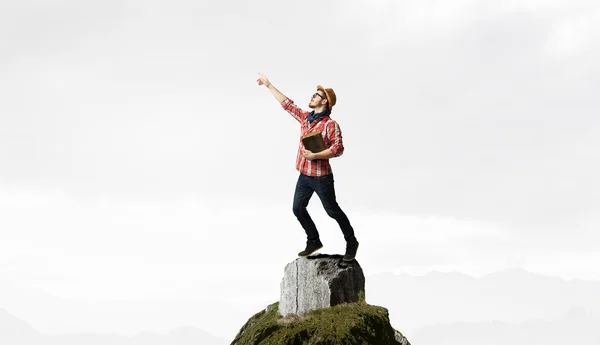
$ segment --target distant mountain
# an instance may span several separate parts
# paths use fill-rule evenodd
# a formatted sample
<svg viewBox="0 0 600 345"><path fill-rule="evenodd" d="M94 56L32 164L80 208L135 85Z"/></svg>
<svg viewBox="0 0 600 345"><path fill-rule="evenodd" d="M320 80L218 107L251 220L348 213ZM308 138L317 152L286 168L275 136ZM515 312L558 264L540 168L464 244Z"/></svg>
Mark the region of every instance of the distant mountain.
<svg viewBox="0 0 600 345"><path fill-rule="evenodd" d="M121 336L105 334L75 334L44 337L43 342L35 345L79 345L83 344L88 345L171 345L175 344L180 345L227 345L231 342L224 339L217 338L202 330L190 327L184 327L173 330L166 334L159 334L148 332L139 333L132 337ZM32 344L22 344L25 345L34 345Z"/></svg>
<svg viewBox="0 0 600 345"><path fill-rule="evenodd" d="M212 333L214 325L231 323L229 335L221 329L215 331L220 337L232 339L239 328L239 324L246 320L255 308L251 305L239 305L229 301L217 299L209 301L199 301L179 299L155 300L110 300L96 301L64 298L18 283L0 275L0 307L5 309L25 320L41 334L69 334L73 333L98 334L130 334L144 330L165 332L169 329L174 329L183 325L207 329Z"/></svg>
<svg viewBox="0 0 600 345"><path fill-rule="evenodd" d="M514 269L495 273L480 278L476 278L456 273L442 273L436 272L421 276L382 274L366 277L366 299L368 303L386 305L390 312L390 319L395 326L404 330L407 337L412 340L412 330L432 324L443 324L460 322L475 323L493 320L509 323L520 323L535 319L553 319L561 316L576 306L583 306L600 316L600 281L565 280L560 278L537 275L520 269Z"/></svg>
<svg viewBox="0 0 600 345"><path fill-rule="evenodd" d="M130 345L171 345L175 344L180 345L225 345L231 343L227 340L215 337L204 331L193 327L182 327L174 329L167 334L158 334L147 332L140 333L132 337L127 337L118 335L104 334L92 334L88 333L59 335L55 336L40 334L26 322L15 317L0 307L0 344L15 345Z"/></svg>
<svg viewBox="0 0 600 345"><path fill-rule="evenodd" d="M37 331L26 322L10 314L4 309L0 308L0 337L19 336L34 336L38 335Z"/></svg>
<svg viewBox="0 0 600 345"><path fill-rule="evenodd" d="M533 344L556 345L570 344L585 345L600 345L600 334L597 330L600 323L600 319L596 318L585 312L585 308L575 307L561 318L549 321L541 320L535 320L519 323L511 323L496 321L492 321L472 323L462 323L441 324L424 327L419 329L412 334L414 344L427 345L437 345L441 344L454 345L502 345L506 344L517 345L528 345Z"/></svg>

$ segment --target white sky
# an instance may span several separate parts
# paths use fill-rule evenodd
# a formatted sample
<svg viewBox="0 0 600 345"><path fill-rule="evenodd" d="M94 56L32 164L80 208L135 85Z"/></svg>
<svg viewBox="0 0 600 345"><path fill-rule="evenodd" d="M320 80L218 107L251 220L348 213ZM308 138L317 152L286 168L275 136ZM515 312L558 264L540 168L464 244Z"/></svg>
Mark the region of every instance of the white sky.
<svg viewBox="0 0 600 345"><path fill-rule="evenodd" d="M432 270L456 271L477 276L510 267L567 278L600 279L600 159L600 99L600 5L594 1L372 1L236 2L178 1L110 1L87 3L72 1L29 1L0 1L0 193L0 275L16 285L34 287L65 298L150 300L170 298L247 300L250 296L222 285L258 281L257 295L276 301L283 268L304 245L304 233L290 210L297 173L294 167L299 130L296 122L278 106L267 90L256 85L256 72L262 72L283 92L304 108L318 83L335 89L339 99L331 116L341 124L346 152L332 161L339 202L353 224L361 246L358 257L367 275L382 272L425 273ZM327 217L315 195L309 204L329 253L344 251L342 236L337 224Z"/></svg>

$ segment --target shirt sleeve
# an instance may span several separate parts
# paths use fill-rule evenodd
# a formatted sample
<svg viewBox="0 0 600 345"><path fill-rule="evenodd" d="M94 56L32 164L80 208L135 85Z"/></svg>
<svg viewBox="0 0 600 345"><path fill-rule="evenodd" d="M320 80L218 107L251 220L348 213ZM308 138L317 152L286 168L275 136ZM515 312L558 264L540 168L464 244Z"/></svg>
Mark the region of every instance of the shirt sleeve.
<svg viewBox="0 0 600 345"><path fill-rule="evenodd" d="M327 135L331 144L330 148L335 157L338 157L342 155L344 151L341 129L336 121L331 121L327 126Z"/></svg>
<svg viewBox="0 0 600 345"><path fill-rule="evenodd" d="M308 112L306 112L299 108L291 99L287 98L281 102L281 106L284 107L282 108L292 115L297 121L301 123L307 118L308 114Z"/></svg>

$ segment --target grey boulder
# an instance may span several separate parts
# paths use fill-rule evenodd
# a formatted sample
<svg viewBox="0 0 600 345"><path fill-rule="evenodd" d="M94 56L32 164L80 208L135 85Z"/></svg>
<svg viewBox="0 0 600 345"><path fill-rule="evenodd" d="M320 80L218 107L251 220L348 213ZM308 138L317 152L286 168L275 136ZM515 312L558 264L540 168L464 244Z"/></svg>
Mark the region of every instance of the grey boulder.
<svg viewBox="0 0 600 345"><path fill-rule="evenodd" d="M341 255L331 255L321 254L297 259L287 264L284 270L284 276L281 283L281 289L279 305L279 314L283 316L296 315L301 316L312 310L334 306L338 304L350 302L359 302L359 291L364 293L365 283L365 278L359 263L355 260L348 263L343 261Z"/></svg>

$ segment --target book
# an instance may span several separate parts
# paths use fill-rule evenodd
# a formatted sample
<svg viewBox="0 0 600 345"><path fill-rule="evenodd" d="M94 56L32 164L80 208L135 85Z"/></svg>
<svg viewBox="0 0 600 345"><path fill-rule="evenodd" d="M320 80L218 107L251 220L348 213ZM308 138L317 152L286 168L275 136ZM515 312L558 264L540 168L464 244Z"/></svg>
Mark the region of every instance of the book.
<svg viewBox="0 0 600 345"><path fill-rule="evenodd" d="M322 151L326 149L320 130L316 132L313 132L302 136L302 141L305 148L310 151L314 153L317 153Z"/></svg>

